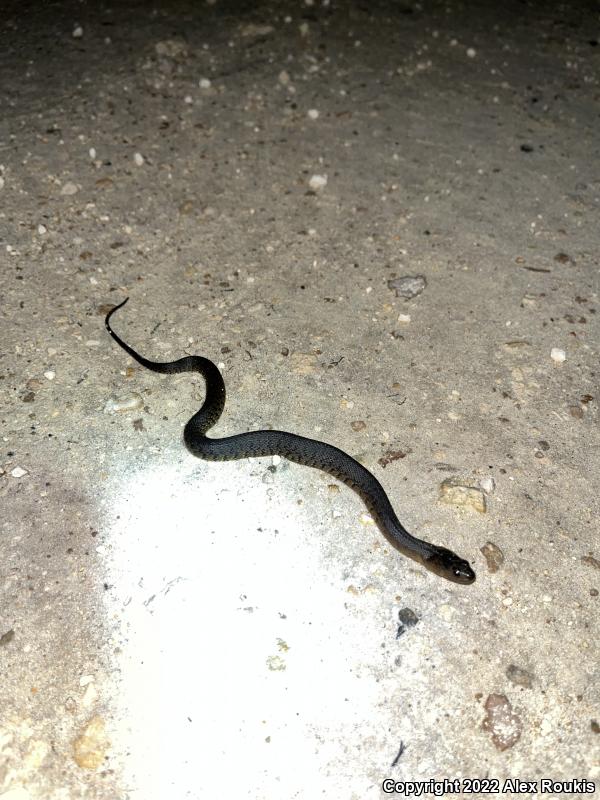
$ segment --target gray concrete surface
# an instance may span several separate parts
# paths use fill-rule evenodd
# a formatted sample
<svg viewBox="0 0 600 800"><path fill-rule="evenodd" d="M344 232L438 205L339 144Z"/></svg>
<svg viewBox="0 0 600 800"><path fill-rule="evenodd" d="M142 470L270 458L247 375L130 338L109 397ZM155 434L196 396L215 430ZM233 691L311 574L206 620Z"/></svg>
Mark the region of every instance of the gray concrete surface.
<svg viewBox="0 0 600 800"><path fill-rule="evenodd" d="M33 6L8 0L1 18L0 215L2 324L2 413L0 579L0 797L4 800L92 798L325 798L364 800L386 796L382 782L489 778L501 797L587 797L585 783L544 788L540 780L600 782L598 642L599 537L598 520L600 18L595 4L412 2L378 3L46 3ZM403 522L417 535L450 547L471 561L478 575L473 586L451 585L393 551L370 520L359 498L323 473L272 459L216 464L198 462L183 448L180 430L204 397L200 376L158 376L140 368L110 340L102 325L106 310L129 294L130 302L113 321L124 338L153 359L198 352L220 363L229 395L218 434L273 426L329 441L361 459L382 480ZM424 291L406 300L388 282L406 275L424 275ZM464 507L440 501L446 480L463 486ZM506 779L534 781L519 793ZM445 796L470 796L464 783Z"/></svg>

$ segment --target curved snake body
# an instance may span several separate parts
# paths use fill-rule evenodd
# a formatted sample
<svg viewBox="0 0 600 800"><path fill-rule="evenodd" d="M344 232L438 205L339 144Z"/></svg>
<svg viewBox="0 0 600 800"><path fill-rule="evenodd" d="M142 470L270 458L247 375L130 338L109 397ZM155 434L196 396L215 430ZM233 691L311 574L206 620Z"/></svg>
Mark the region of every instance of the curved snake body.
<svg viewBox="0 0 600 800"><path fill-rule="evenodd" d="M343 451L329 444L284 431L270 430L254 431L217 439L206 437L207 431L215 425L224 409L226 396L224 381L216 365L205 357L191 355L169 362L154 362L143 357L121 339L110 327L110 317L127 302L128 298L108 312L105 321L106 329L112 337L130 356L147 369L160 373L200 372L206 382L206 397L202 406L185 425L183 436L185 445L192 454L204 460L220 461L262 456L279 455L297 463L323 470L353 488L362 498L387 539L402 553L418 561L435 573L455 583L470 584L475 580L475 574L468 562L449 550L412 536L399 521L381 484L366 468Z"/></svg>

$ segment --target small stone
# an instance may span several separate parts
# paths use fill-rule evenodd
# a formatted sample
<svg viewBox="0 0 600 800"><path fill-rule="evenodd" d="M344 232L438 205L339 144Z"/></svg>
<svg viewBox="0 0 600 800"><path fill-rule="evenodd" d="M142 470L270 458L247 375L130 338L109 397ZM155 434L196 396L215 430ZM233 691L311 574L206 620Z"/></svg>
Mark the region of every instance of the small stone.
<svg viewBox="0 0 600 800"><path fill-rule="evenodd" d="M93 147L91 147L88 152L90 159L94 160L96 157L96 149Z"/></svg>
<svg viewBox="0 0 600 800"><path fill-rule="evenodd" d="M552 360L558 363L563 363L566 359L566 354L564 350L559 348L552 348L550 353Z"/></svg>
<svg viewBox="0 0 600 800"><path fill-rule="evenodd" d="M307 113L308 117L313 120L314 120L318 119L319 115L319 111L316 109L310 109Z"/></svg>
<svg viewBox="0 0 600 800"><path fill-rule="evenodd" d="M143 407L143 399L139 394L135 393L126 398L119 399L114 397L109 398L105 404L103 411L111 414L125 412L139 409Z"/></svg>
<svg viewBox="0 0 600 800"><path fill-rule="evenodd" d="M507 667L506 673L507 677L513 684L521 686L525 688L531 688L533 684L533 677L531 673L513 664L512 664Z"/></svg>
<svg viewBox="0 0 600 800"><path fill-rule="evenodd" d="M37 229L39 235L43 235L47 233L47 229L45 225L41 224L39 224L37 228Z"/></svg>
<svg viewBox="0 0 600 800"><path fill-rule="evenodd" d="M49 371L44 372L44 376L47 380L52 381L55 377L55 372L51 370L47 370Z"/></svg>
<svg viewBox="0 0 600 800"><path fill-rule="evenodd" d="M81 25L76 25L73 30L72 33L73 38L81 38L83 35L83 29Z"/></svg>
<svg viewBox="0 0 600 800"><path fill-rule="evenodd" d="M60 194L64 196L68 196L73 195L78 192L78 188L76 184L72 182L68 182L63 185L61 189Z"/></svg>
<svg viewBox="0 0 600 800"><path fill-rule="evenodd" d="M512 711L512 707L506 696L498 694L490 694L486 700L485 707L487 714L482 723L483 730L490 733L493 744L498 750L503 751L513 746L519 740L522 730L522 724L520 718Z"/></svg>
<svg viewBox="0 0 600 800"><path fill-rule="evenodd" d="M408 275L387 281L388 288L395 290L397 297L403 297L407 299L411 299L417 296L423 292L427 285L427 281L424 275L408 276Z"/></svg>
<svg viewBox="0 0 600 800"><path fill-rule="evenodd" d="M467 57L472 58L474 58L476 55L476 51L474 48L470 47L466 50L466 53Z"/></svg>
<svg viewBox="0 0 600 800"><path fill-rule="evenodd" d="M419 618L412 609L405 607L398 612L399 624L396 634L396 639L400 638L405 633L408 628L413 627L419 622Z"/></svg>
<svg viewBox="0 0 600 800"><path fill-rule="evenodd" d="M206 78L201 78L199 82L199 84L200 88L205 89L210 89L212 84L210 79Z"/></svg>
<svg viewBox="0 0 600 800"><path fill-rule="evenodd" d="M486 477L480 480L479 484L483 491L488 495L492 493L495 489L495 482L494 478L490 476L486 476Z"/></svg>
<svg viewBox="0 0 600 800"><path fill-rule="evenodd" d="M134 161L137 166L142 166L144 163L144 158L142 154L138 152L137 151L134 155Z"/></svg>
<svg viewBox="0 0 600 800"><path fill-rule="evenodd" d="M411 322L411 316L408 314L400 314L398 315L398 319L397 321L403 324L407 324Z"/></svg>
<svg viewBox="0 0 600 800"><path fill-rule="evenodd" d="M90 719L80 735L73 741L73 757L78 766L87 769L97 769L104 761L109 745L105 732L105 724L103 719L96 715Z"/></svg>
<svg viewBox="0 0 600 800"><path fill-rule="evenodd" d="M502 551L498 546L491 542L487 542L484 546L480 548L480 551L486 559L488 570L490 573L494 573L498 572L504 562L504 555Z"/></svg>
<svg viewBox="0 0 600 800"><path fill-rule="evenodd" d="M328 180L326 175L313 174L309 181L309 185L312 190L316 192L324 188L327 184Z"/></svg>
<svg viewBox="0 0 600 800"><path fill-rule="evenodd" d="M23 477L28 474L27 470L21 467L16 467L12 469L10 474L15 478L19 478Z"/></svg>
<svg viewBox="0 0 600 800"><path fill-rule="evenodd" d="M289 85L290 81L290 77L286 70L282 70L279 74L278 79L281 84L285 86Z"/></svg>
<svg viewBox="0 0 600 800"><path fill-rule="evenodd" d="M443 481L440 486L440 501L458 507L468 507L480 513L486 513L487 509L485 494L479 486L469 481L466 481L459 478L448 478Z"/></svg>
<svg viewBox="0 0 600 800"><path fill-rule="evenodd" d="M351 428L355 431L357 432L365 429L366 427L366 423L362 420L351 421Z"/></svg>

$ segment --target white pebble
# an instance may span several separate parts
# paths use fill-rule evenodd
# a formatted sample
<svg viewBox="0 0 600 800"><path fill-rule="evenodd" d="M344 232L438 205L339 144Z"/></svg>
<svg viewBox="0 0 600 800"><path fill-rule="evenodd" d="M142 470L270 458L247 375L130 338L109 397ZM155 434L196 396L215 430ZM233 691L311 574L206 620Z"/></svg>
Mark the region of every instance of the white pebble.
<svg viewBox="0 0 600 800"><path fill-rule="evenodd" d="M281 457L278 455L276 454L272 456L272 462L273 466L276 466L280 464L281 462Z"/></svg>
<svg viewBox="0 0 600 800"><path fill-rule="evenodd" d="M411 322L411 316L408 314L399 314L398 318L398 322L407 324Z"/></svg>
<svg viewBox="0 0 600 800"><path fill-rule="evenodd" d="M81 25L76 25L74 29L73 28L72 36L75 38L81 38L83 35L83 29Z"/></svg>
<svg viewBox="0 0 600 800"><path fill-rule="evenodd" d="M144 158L142 154L138 152L137 151L134 155L134 161L137 166L142 166L144 163Z"/></svg>
<svg viewBox="0 0 600 800"><path fill-rule="evenodd" d="M288 85L290 82L290 77L286 70L282 70L279 74L278 78L279 82L283 85Z"/></svg>
<svg viewBox="0 0 600 800"><path fill-rule="evenodd" d="M493 477L489 476L483 478L479 483L480 487L486 494L490 494L494 491L495 487L495 481Z"/></svg>
<svg viewBox="0 0 600 800"><path fill-rule="evenodd" d="M37 228L37 230L40 235L44 235L47 231L47 229L45 225L41 224L39 224Z"/></svg>
<svg viewBox="0 0 600 800"><path fill-rule="evenodd" d="M326 186L328 180L326 175L321 175L315 174L310 178L309 183L310 188L316 191L321 189Z"/></svg>
<svg viewBox="0 0 600 800"><path fill-rule="evenodd" d="M566 354L564 350L559 348L552 348L550 355L553 361L557 363L563 363L566 359Z"/></svg>
<svg viewBox="0 0 600 800"><path fill-rule="evenodd" d="M200 88L205 89L209 89L211 86L211 80L206 78L202 78L201 80L200 78L199 84Z"/></svg>
<svg viewBox="0 0 600 800"><path fill-rule="evenodd" d="M189 105L190 105L193 103L193 99L191 95L186 95L184 98L184 102Z"/></svg>
<svg viewBox="0 0 600 800"><path fill-rule="evenodd" d="M5 184L5 180L4 177L0 176L0 189L4 188Z"/></svg>
<svg viewBox="0 0 600 800"><path fill-rule="evenodd" d="M44 372L44 376L46 379L51 381L52 380L55 378L55 372L51 370L47 370L49 371Z"/></svg>
<svg viewBox="0 0 600 800"><path fill-rule="evenodd" d="M96 149L93 147L92 146L89 150L89 156L93 161L96 157Z"/></svg>
<svg viewBox="0 0 600 800"><path fill-rule="evenodd" d="M470 58L474 58L476 55L476 50L473 48L471 47L466 50L466 55Z"/></svg>
<svg viewBox="0 0 600 800"><path fill-rule="evenodd" d="M72 182L67 182L62 186L61 191L61 195L73 195L79 191L77 185Z"/></svg>
<svg viewBox="0 0 600 800"><path fill-rule="evenodd" d="M132 393L128 398L118 398L112 397L107 400L103 409L105 413L115 413L126 412L139 409L143 407L143 399L138 393Z"/></svg>
<svg viewBox="0 0 600 800"><path fill-rule="evenodd" d="M11 470L11 475L16 478L20 478L28 474L27 470L21 467L16 467Z"/></svg>
<svg viewBox="0 0 600 800"><path fill-rule="evenodd" d="M316 120L319 116L319 111L316 109L310 109L308 112L308 117L311 119Z"/></svg>

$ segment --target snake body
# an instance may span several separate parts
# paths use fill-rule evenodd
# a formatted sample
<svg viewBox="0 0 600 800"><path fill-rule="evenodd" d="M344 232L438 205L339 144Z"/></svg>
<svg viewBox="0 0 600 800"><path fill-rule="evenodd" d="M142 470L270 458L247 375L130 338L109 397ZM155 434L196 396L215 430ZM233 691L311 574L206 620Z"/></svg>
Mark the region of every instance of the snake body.
<svg viewBox="0 0 600 800"><path fill-rule="evenodd" d="M396 549L420 563L433 572L451 581L462 584L471 584L475 579L475 574L468 562L449 550L413 536L406 530L397 517L383 487L371 472L345 452L329 444L284 431L272 430L253 431L216 439L207 437L206 433L219 420L225 405L226 394L224 381L217 366L207 358L191 355L170 362L154 362L142 356L120 338L110 327L110 317L127 302L128 298L110 310L105 319L106 329L115 341L133 358L144 367L155 372L171 374L187 372L199 372L203 377L207 388L203 405L186 423L183 434L184 443L192 454L204 460L221 461L262 456L279 455L299 464L320 469L333 476L352 488L359 494L386 537Z"/></svg>

